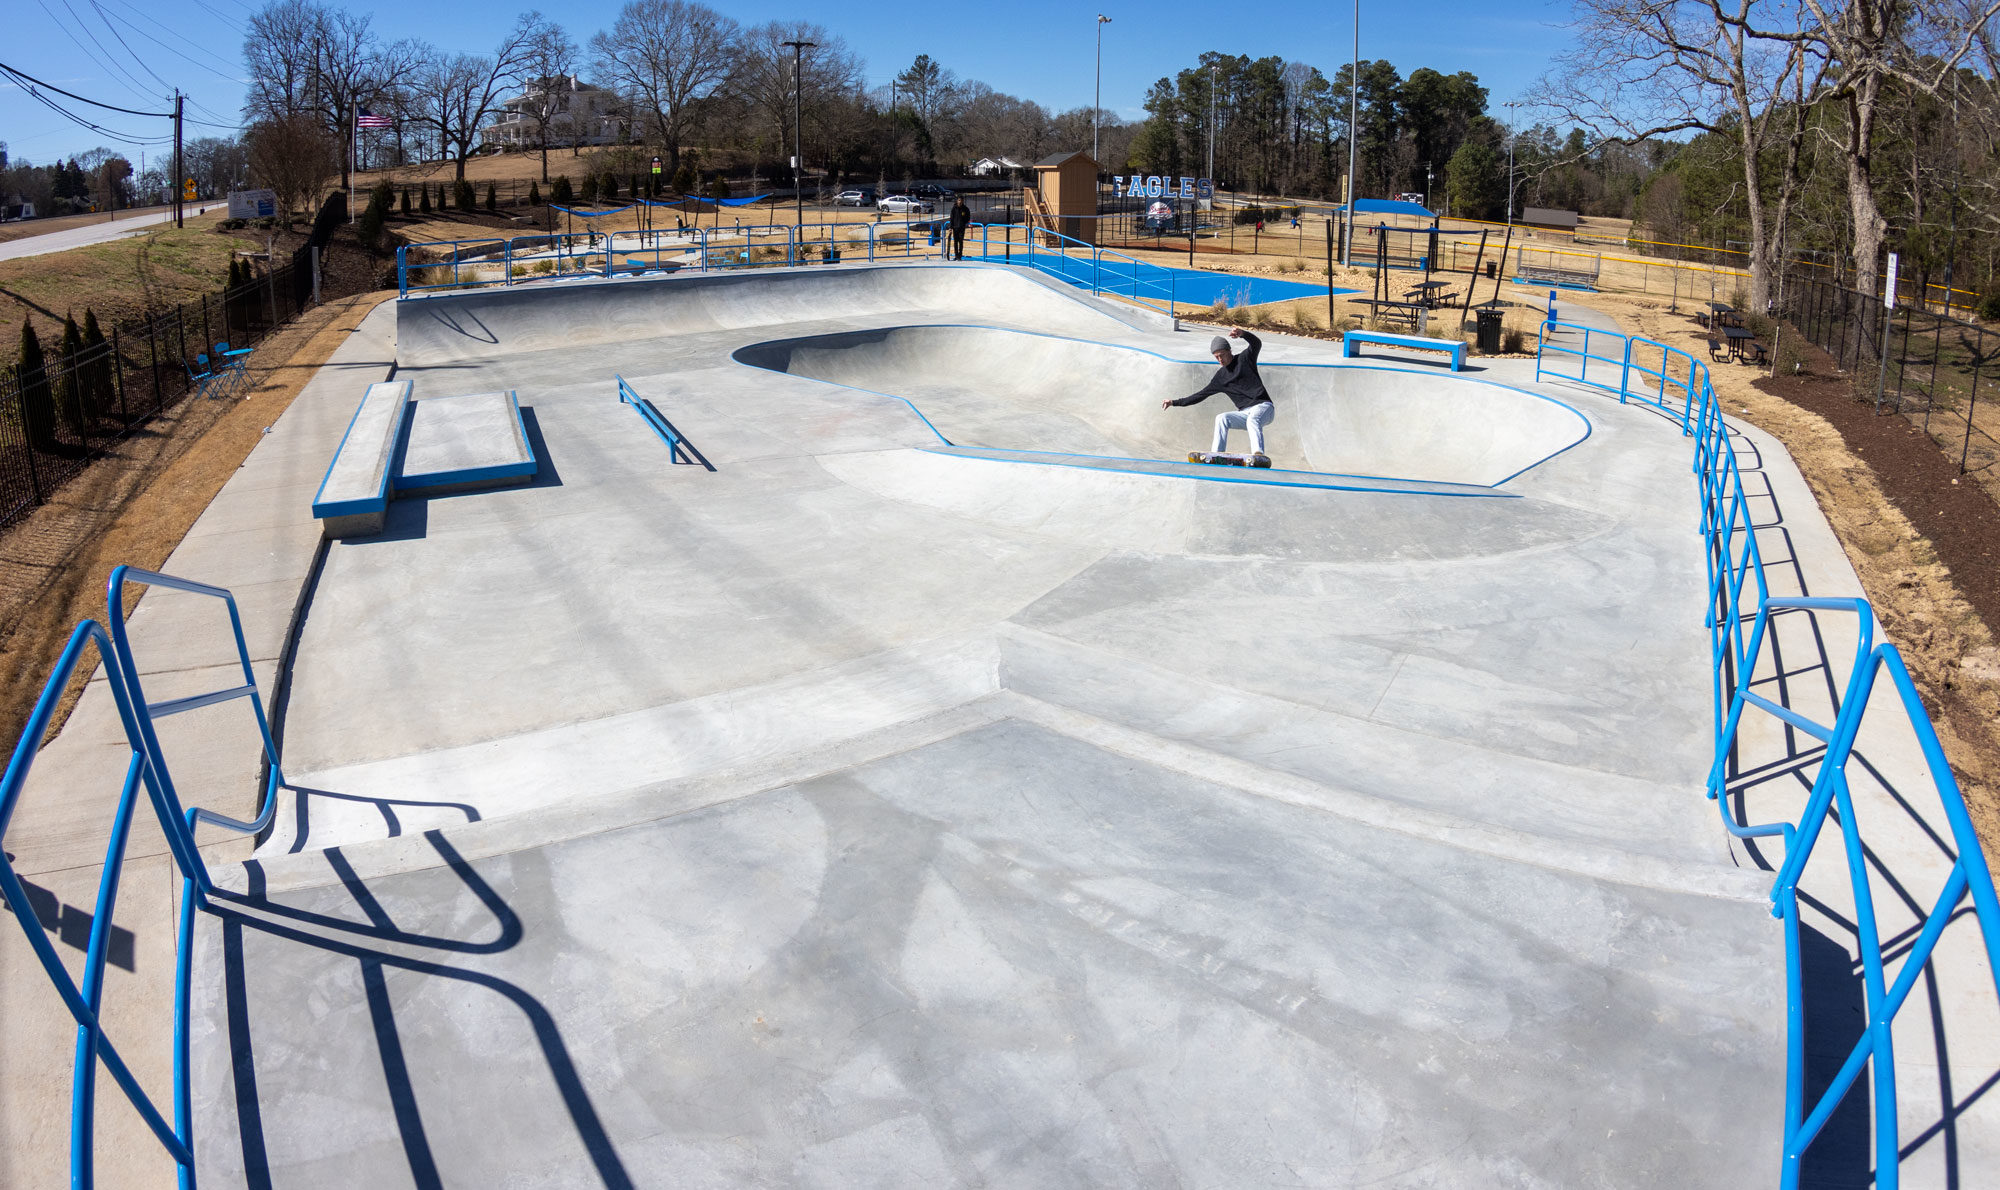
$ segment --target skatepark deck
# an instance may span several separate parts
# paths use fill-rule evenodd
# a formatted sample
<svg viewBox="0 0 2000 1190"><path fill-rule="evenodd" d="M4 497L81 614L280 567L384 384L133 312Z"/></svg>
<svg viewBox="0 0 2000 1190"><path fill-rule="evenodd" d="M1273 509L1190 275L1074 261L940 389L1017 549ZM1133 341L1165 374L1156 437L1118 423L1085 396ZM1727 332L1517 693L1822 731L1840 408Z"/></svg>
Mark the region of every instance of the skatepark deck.
<svg viewBox="0 0 2000 1190"><path fill-rule="evenodd" d="M1702 792L1713 752L1706 578L1686 442L1656 415L1495 360L1476 378L1338 360L1334 345L1270 336L1262 362L1279 402L1268 472L1188 465L1215 408L1158 409L1207 378L1193 335L1021 269L973 265L838 267L755 276L640 278L447 294L384 305L367 325L417 391L517 391L538 473L524 486L390 506L382 535L289 552L253 576L296 593L295 647L259 655L260 681L283 679L284 793L254 856L215 860L224 915L198 915L191 995L194 1133L204 1186L1492 1185L1722 1187L1775 1183L1784 1110L1786 963L1757 853L1726 838ZM1938 1185L2000 1166L1992 1102L1955 1100L2000 1069L2000 1034L1959 965L1896 1028L1921 1073L1904 1099L1907 1185ZM289 492L277 536L317 541L308 501L363 383L352 378L301 398L210 513L237 517ZM1774 441L1744 429L1799 585L1816 593L1859 589L1808 493ZM115 724L99 691L50 749L51 768L104 766ZM1808 1171L1825 1185L1868 1176L1867 1132L1846 1107ZM199 635L150 595L134 620L164 670L188 660ZM675 466L617 396L623 375L713 466ZM1923 847L1917 822L1888 829L1879 861L1893 868ZM197 723L175 746L201 758L222 747ZM1811 1011L1852 1016L1833 975ZM287 617L259 613L257 638L284 639ZM1837 922L1819 917L1811 937L1841 953Z"/></svg>

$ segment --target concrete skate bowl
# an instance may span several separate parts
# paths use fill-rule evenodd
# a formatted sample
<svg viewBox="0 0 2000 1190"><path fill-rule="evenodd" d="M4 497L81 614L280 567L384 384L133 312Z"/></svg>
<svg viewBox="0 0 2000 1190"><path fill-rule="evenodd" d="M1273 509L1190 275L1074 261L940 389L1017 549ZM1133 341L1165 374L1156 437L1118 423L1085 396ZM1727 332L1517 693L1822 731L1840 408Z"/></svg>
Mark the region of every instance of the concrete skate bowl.
<svg viewBox="0 0 2000 1190"><path fill-rule="evenodd" d="M1081 298L1065 285L1024 270L971 264L911 266L893 265L626 278L561 280L406 298L397 303L397 360L400 367L436 367L519 354L859 316L913 319L943 313L955 321L969 316L1044 330L1073 330L1100 322L1109 331L1150 324L1141 312Z"/></svg>
<svg viewBox="0 0 2000 1190"><path fill-rule="evenodd" d="M1028 461L1176 460L1208 446L1215 414L1230 407L1219 396L1193 407L1161 410L1161 400L1197 391L1214 373L1213 360L1177 360L1148 351L1050 335L977 326L908 326L770 341L739 348L733 356L739 363L906 400L947 446L1019 453ZM1492 489L1587 439L1591 426L1579 412L1552 398L1486 381L1393 367L1265 364L1260 369L1279 411L1265 438L1275 468L1269 473L1222 469L1231 478L1285 482L1284 473L1359 477ZM1231 438L1232 449L1246 449L1240 431Z"/></svg>

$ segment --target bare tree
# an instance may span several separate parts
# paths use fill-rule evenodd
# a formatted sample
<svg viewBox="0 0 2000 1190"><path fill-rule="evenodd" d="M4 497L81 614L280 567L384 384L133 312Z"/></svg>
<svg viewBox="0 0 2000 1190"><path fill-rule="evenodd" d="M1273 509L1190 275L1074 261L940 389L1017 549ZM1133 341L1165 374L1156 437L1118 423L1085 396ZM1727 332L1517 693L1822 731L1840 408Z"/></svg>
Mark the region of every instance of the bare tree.
<svg viewBox="0 0 2000 1190"><path fill-rule="evenodd" d="M1800 74L1824 67L1800 40L1796 10L1776 12L1777 25L1752 25L1753 0L1577 0L1576 48L1558 58L1555 70L1536 87L1535 102L1595 131L1602 140L1632 142L1681 131L1700 130L1731 138L1738 147L1750 226L1751 302L1760 310L1770 301L1779 248L1766 212L1765 152L1787 126L1778 122L1800 90ZM1779 212L1789 206L1795 175L1788 170L1777 181Z"/></svg>
<svg viewBox="0 0 2000 1190"><path fill-rule="evenodd" d="M537 40L544 35L548 23L537 12L522 15L492 55L456 55L430 54L411 85L417 120L438 134L443 151L454 159L456 181L464 181L467 160L478 143L478 134L487 117L500 109L505 91L520 77Z"/></svg>
<svg viewBox="0 0 2000 1190"><path fill-rule="evenodd" d="M611 30L594 35L590 47L603 81L617 88L629 102L644 139L664 148L669 175L678 170L683 140L701 106L728 77L738 33L738 24L705 5L687 0L629 0Z"/></svg>
<svg viewBox="0 0 2000 1190"><path fill-rule="evenodd" d="M338 168L339 146L327 133L316 112L302 111L290 115L268 117L251 125L243 137L251 177L275 193L288 225L296 208L315 199L329 176Z"/></svg>
<svg viewBox="0 0 2000 1190"><path fill-rule="evenodd" d="M778 155L788 155L792 144L794 52L787 42L814 43L800 50L797 63L800 116L805 126L806 140L821 149L828 143L835 106L848 100L862 84L861 61L847 49L844 41L821 25L805 22L772 22L747 30L739 40L726 89L745 108L755 141L772 145Z"/></svg>
<svg viewBox="0 0 2000 1190"><path fill-rule="evenodd" d="M533 125L541 160L541 182L548 183L548 154L551 132L559 117L567 115L573 151L581 137L583 113L576 111L575 78L578 48L565 31L553 22L545 22L525 51L522 66L526 81L520 115Z"/></svg>
<svg viewBox="0 0 2000 1190"><path fill-rule="evenodd" d="M1836 68L1831 96L1841 102L1846 115L1846 138L1842 146L1852 227L1856 288L1872 296L1877 290L1879 257L1886 225L1877 198L1872 160L1876 125L1886 84L1896 81L1916 93L1937 96L1962 62L1976 50L1991 51L1990 24L2000 12L2000 0L1814 0L1802 0L1812 17L1803 34Z"/></svg>
<svg viewBox="0 0 2000 1190"><path fill-rule="evenodd" d="M249 87L244 110L251 122L281 120L310 112L337 145L352 144L357 108L383 100L409 75L417 57L415 44L403 41L384 47L371 29L369 17L334 8L315 0L273 0L250 18L243 47ZM341 152L339 168L343 185L348 181L348 158Z"/></svg>

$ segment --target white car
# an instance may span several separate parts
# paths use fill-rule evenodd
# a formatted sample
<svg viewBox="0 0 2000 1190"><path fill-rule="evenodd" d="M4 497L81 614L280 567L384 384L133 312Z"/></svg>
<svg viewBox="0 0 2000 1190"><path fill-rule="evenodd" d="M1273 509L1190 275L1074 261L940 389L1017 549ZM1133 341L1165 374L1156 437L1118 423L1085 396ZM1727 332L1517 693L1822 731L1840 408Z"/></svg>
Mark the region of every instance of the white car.
<svg viewBox="0 0 2000 1190"><path fill-rule="evenodd" d="M878 213L900 213L927 214L936 213L934 204L906 195L890 195L879 200L876 205Z"/></svg>
<svg viewBox="0 0 2000 1190"><path fill-rule="evenodd" d="M856 190L849 190L838 194L834 200L835 205L861 207L867 205L868 197L864 191Z"/></svg>

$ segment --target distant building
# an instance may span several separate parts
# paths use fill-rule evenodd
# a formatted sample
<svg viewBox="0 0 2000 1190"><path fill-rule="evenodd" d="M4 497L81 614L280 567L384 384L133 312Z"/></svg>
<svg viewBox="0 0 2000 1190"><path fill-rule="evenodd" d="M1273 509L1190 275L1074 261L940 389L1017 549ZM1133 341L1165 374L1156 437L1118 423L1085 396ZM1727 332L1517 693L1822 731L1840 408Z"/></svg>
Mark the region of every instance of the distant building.
<svg viewBox="0 0 2000 1190"><path fill-rule="evenodd" d="M542 132L538 116L549 111L547 135L549 147L598 146L620 143L628 138L630 122L626 107L614 92L579 80L575 75L536 79L527 84L522 94L506 101L499 116L479 132L481 148L513 151L540 148Z"/></svg>
<svg viewBox="0 0 2000 1190"><path fill-rule="evenodd" d="M1023 164L1007 157L986 157L980 159L971 166L969 171L972 176L988 177L1021 170L1026 168Z"/></svg>

